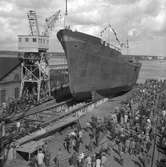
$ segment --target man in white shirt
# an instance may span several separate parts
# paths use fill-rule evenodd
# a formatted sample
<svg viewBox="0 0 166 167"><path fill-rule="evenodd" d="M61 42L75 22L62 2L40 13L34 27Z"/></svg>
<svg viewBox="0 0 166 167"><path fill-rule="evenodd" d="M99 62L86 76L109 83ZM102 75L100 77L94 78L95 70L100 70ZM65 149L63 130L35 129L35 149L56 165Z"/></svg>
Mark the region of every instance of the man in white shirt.
<svg viewBox="0 0 166 167"><path fill-rule="evenodd" d="M40 147L38 154L37 155L37 159L38 165L39 167L43 167L44 165L44 155L41 148Z"/></svg>
<svg viewBox="0 0 166 167"><path fill-rule="evenodd" d="M96 167L101 167L101 159L96 159Z"/></svg>
<svg viewBox="0 0 166 167"><path fill-rule="evenodd" d="M163 110L162 113L163 117L165 117L166 115L166 110Z"/></svg>
<svg viewBox="0 0 166 167"><path fill-rule="evenodd" d="M21 131L20 130L21 123L18 121L16 124L17 132Z"/></svg>

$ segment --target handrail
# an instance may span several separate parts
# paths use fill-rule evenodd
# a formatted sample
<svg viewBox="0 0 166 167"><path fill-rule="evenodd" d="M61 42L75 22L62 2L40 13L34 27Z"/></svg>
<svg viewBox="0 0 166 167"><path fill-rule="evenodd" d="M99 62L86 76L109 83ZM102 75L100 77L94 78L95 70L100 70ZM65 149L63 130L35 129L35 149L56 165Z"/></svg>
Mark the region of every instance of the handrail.
<svg viewBox="0 0 166 167"><path fill-rule="evenodd" d="M121 49L114 45L110 43L108 43L105 41L101 39L101 44L105 46L107 45L105 45L106 43L109 48L110 46L114 48L116 50L120 52L121 50Z"/></svg>

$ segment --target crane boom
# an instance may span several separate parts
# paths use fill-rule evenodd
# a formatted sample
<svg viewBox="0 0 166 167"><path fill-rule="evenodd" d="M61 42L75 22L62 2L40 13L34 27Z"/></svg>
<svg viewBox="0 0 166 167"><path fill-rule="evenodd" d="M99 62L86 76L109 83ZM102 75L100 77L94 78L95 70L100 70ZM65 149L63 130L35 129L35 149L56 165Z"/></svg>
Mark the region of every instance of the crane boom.
<svg viewBox="0 0 166 167"><path fill-rule="evenodd" d="M120 47L124 47L128 48L129 46L128 47L128 42L127 40L127 44L121 43L121 42L118 37L117 34L117 33L113 27L112 29L112 26L110 24L104 28L100 33L101 38L102 37L104 32L108 29L110 29L113 33L115 37L115 38L118 43Z"/></svg>
<svg viewBox="0 0 166 167"><path fill-rule="evenodd" d="M30 10L27 15L29 22L30 29L30 33L33 37L33 35L38 35L39 36L40 35L38 23L36 12L32 10Z"/></svg>
<svg viewBox="0 0 166 167"><path fill-rule="evenodd" d="M59 9L56 13L51 16L47 18L46 17L45 24L45 29L43 33L44 35L48 36L49 30L53 30L51 29L54 28L56 22L59 18L61 12Z"/></svg>

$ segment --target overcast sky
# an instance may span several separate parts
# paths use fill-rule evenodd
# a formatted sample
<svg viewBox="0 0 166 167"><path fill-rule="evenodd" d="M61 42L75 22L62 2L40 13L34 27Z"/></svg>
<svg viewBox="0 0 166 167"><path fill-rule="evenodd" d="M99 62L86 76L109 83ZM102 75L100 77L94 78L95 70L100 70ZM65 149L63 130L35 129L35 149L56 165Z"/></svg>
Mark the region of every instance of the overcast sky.
<svg viewBox="0 0 166 167"><path fill-rule="evenodd" d="M129 53L132 54L155 55L160 56L166 56L166 0L68 0L68 15L67 22L71 25L72 29L99 36L100 32L106 25L111 24L117 32L119 37L121 41L126 41L127 37L129 39L129 43L130 49ZM0 0L0 50L17 50L17 35L22 34L28 34L29 32L28 22L27 20L26 13L31 9L36 11L39 17L40 22L44 21L45 18L53 14L60 8L63 16L65 8L65 0ZM55 38L57 29L63 26L63 21L57 23L57 28L51 34L50 51L61 51L60 46Z"/></svg>

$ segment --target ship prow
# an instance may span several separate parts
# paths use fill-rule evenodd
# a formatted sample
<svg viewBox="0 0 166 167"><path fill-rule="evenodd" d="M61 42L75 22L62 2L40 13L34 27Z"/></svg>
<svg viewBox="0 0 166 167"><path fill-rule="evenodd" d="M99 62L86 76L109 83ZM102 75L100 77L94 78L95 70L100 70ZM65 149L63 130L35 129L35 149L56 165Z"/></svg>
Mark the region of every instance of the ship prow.
<svg viewBox="0 0 166 167"><path fill-rule="evenodd" d="M124 92L131 90L136 83L139 73L141 67L140 63L133 60L127 56L122 55L119 48L112 45L108 45L99 38L94 36L79 32L75 32L67 29L63 29L57 32L57 36L64 50L67 59L69 75L69 84L70 90L73 96L78 100L84 100L88 98L92 98L95 94L99 97L109 97L115 96Z"/></svg>

